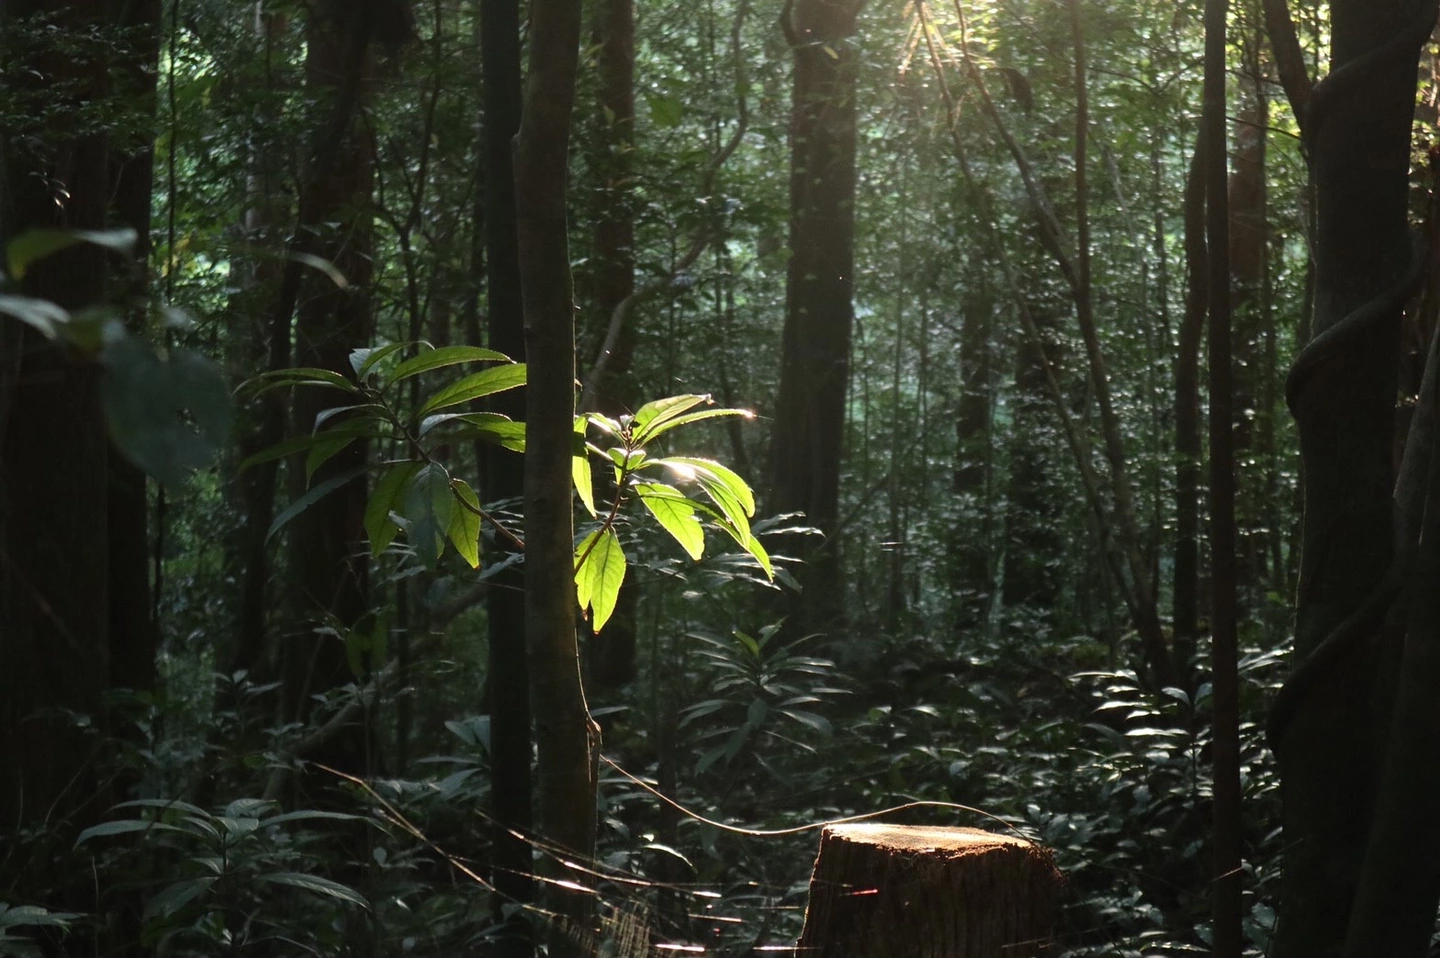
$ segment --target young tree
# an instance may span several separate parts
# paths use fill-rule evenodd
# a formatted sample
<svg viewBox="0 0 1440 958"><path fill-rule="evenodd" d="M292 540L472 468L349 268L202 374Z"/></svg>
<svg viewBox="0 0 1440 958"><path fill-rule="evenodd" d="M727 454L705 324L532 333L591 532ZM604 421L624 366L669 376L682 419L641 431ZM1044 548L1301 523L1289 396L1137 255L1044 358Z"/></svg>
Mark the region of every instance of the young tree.
<svg viewBox="0 0 1440 958"><path fill-rule="evenodd" d="M802 511L828 538L821 544L800 550L807 563L799 577L803 588L793 607L791 623L798 633L837 626L843 613L838 531L840 475L853 315L856 136L855 88L859 57L852 41L861 4L858 0L790 0L782 12L782 26L794 53L790 131L790 248L777 413L772 440L771 508L777 512Z"/></svg>
<svg viewBox="0 0 1440 958"><path fill-rule="evenodd" d="M496 919L504 926L497 940L497 958L527 958L534 953L533 932L522 909L506 909L507 904L528 904L534 895L530 846L514 833L527 834L532 827L532 743L528 669L526 654L525 575L514 566L496 575L487 594L488 685L491 719L492 827ZM481 61L483 74L484 225L489 347L521 361L526 355L520 264L518 259L515 182L511 145L520 124L522 98L520 8L518 0L480 0ZM487 444L481 454L485 494L490 500L516 500L524 495L524 464L515 453ZM525 410L524 392L515 389L495 397L493 410L523 421ZM497 546L509 552L512 547L497 536Z"/></svg>
<svg viewBox="0 0 1440 958"><path fill-rule="evenodd" d="M525 339L528 368L524 494L525 566L525 626L537 750L537 827L546 842L583 861L592 857L595 839L598 729L590 717L582 687L576 635L572 493L571 485L575 406L574 305L566 221L567 164L582 18L580 0L556 0L533 7L530 25L530 64L520 128L515 144L515 191L520 274L525 316ZM580 957L592 949L592 904L587 895L552 885L549 905L556 918L549 938L551 955Z"/></svg>

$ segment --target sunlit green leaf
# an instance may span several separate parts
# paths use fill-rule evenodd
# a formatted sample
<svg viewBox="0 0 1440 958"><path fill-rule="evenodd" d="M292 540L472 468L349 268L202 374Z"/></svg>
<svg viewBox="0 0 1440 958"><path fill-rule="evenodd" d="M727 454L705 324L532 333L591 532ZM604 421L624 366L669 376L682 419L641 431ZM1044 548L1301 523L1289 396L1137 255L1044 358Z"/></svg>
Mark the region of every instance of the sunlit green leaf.
<svg viewBox="0 0 1440 958"><path fill-rule="evenodd" d="M665 398L646 403L637 410L631 422L632 435L636 443L642 444L647 440L651 430L699 405L711 401L708 395L684 394Z"/></svg>
<svg viewBox="0 0 1440 958"><path fill-rule="evenodd" d="M695 504L679 490L663 483L637 482L634 487L643 504L662 526L694 560L702 559L704 551L704 532L696 513Z"/></svg>
<svg viewBox="0 0 1440 958"><path fill-rule="evenodd" d="M593 476L587 452L582 441L580 452L572 457L572 481L587 512L593 517L598 516L594 498ZM583 415L575 418L574 430L577 435L583 437L587 426L587 417Z"/></svg>
<svg viewBox="0 0 1440 958"><path fill-rule="evenodd" d="M613 613L626 570L626 558L614 530L601 528L584 538L576 552L576 574L577 598L582 608L591 609L591 624L594 632L599 633Z"/></svg>

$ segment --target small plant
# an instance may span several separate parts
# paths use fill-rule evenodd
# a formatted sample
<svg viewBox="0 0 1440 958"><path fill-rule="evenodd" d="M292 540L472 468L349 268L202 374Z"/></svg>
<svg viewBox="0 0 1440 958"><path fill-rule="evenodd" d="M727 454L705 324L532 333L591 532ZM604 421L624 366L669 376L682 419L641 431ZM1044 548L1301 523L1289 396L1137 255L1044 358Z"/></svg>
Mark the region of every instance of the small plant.
<svg viewBox="0 0 1440 958"><path fill-rule="evenodd" d="M283 896L298 891L319 899L368 910L368 901L355 889L316 873L324 860L306 834L295 828L318 820L369 823L369 819L337 812L310 810L281 813L276 802L242 797L214 813L179 800L146 799L123 803L115 809L135 810L135 816L101 823L80 833L77 845L116 835L144 835L146 851L163 853L167 883L148 898L143 913L145 940L163 952L169 947L209 942L237 952L279 935L282 927L293 934L293 922L276 920L287 904Z"/></svg>
<svg viewBox="0 0 1440 958"><path fill-rule="evenodd" d="M524 425L498 413L460 409L472 402L525 384L525 367L494 351L472 346L433 347L425 343L392 343L351 353L352 377L327 369L300 367L264 373L242 387L253 397L276 388L320 386L347 394L343 404L320 411L310 434L294 437L248 458L244 467L303 453L307 484L323 464L360 439L388 441L395 453L369 467L379 475L369 494L365 524L373 555L380 556L403 532L415 553L432 568L450 545L473 570L481 565L481 530L485 523L523 553L522 536L482 506L481 496L435 452L442 444L479 439L519 453L525 449ZM753 415L745 410L713 408L709 396L686 394L648 402L632 415L613 418L593 412L576 416L572 476L580 502L597 524L582 532L574 554L577 601L590 612L592 629L600 631L612 614L626 570L626 557L615 527L625 505L637 500L692 558L705 554L705 522L734 540L773 579L774 571L769 555L750 527L756 504L749 484L727 467L709 458L653 455L655 442L676 428L715 418ZM407 414L398 385L417 376L452 366L492 364L430 392ZM361 467L329 478L307 490L273 521L271 535L321 498L369 471ZM596 504L592 457L610 466L614 478L610 502L602 515Z"/></svg>

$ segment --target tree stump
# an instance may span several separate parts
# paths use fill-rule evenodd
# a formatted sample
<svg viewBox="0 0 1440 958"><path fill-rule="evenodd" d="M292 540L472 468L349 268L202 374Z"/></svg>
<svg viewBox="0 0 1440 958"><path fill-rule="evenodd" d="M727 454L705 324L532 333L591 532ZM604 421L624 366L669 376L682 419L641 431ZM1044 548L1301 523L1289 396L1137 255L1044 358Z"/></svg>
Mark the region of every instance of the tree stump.
<svg viewBox="0 0 1440 958"><path fill-rule="evenodd" d="M804 928L796 950L797 958L1035 958L1048 954L1061 878L1048 850L1021 839L973 829L848 823L824 828L812 878Z"/></svg>

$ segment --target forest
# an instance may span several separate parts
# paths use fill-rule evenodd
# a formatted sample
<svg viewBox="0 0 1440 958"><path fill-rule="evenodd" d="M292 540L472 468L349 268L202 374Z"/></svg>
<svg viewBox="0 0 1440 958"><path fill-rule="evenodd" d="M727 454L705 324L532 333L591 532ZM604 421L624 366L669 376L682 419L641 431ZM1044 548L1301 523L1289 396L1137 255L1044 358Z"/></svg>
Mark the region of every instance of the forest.
<svg viewBox="0 0 1440 958"><path fill-rule="evenodd" d="M719 956L1425 958L1440 941L1440 0L0 0L0 956ZM955 836L1023 857L1031 878L927 845L836 878L843 835Z"/></svg>

